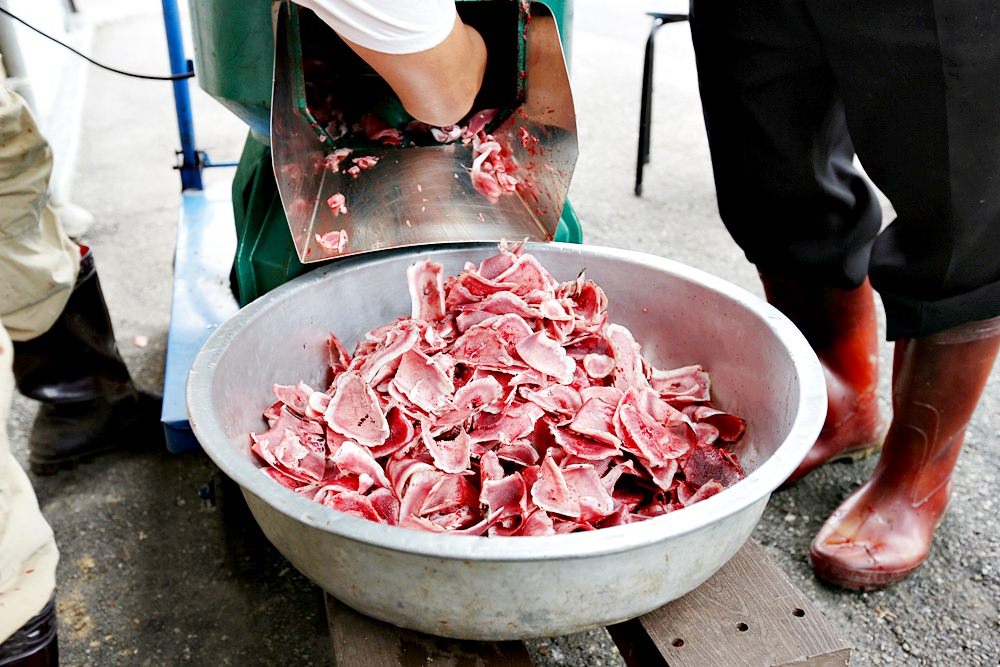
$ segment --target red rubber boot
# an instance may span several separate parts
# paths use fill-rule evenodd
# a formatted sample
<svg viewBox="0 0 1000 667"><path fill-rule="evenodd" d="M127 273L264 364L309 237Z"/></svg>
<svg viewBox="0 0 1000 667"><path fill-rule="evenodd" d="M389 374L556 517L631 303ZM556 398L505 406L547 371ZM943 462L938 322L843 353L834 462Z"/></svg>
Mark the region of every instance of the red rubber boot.
<svg viewBox="0 0 1000 667"><path fill-rule="evenodd" d="M841 587L862 590L881 588L905 578L927 558L935 530L945 512L951 490L951 476L968 425L1000 347L1000 318L984 322L975 322L924 338L896 342L893 385L893 417L881 457L871 479L847 498L825 523L811 544L811 559L816 576Z"/></svg>
<svg viewBox="0 0 1000 667"><path fill-rule="evenodd" d="M762 272L760 276L769 302L785 314L803 333L817 354L825 373L828 395L828 410L825 424L817 441L801 464L785 482L785 486L792 484L826 462L848 458L857 460L878 449L882 441L883 426L878 407L878 333L873 291L867 279L858 289L846 290L814 285L791 277Z"/></svg>

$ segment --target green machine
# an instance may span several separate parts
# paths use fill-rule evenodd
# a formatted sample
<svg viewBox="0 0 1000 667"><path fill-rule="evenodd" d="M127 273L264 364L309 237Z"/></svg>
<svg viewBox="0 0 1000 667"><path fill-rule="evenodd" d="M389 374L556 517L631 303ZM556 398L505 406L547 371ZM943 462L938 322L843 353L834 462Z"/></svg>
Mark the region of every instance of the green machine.
<svg viewBox="0 0 1000 667"><path fill-rule="evenodd" d="M318 148L329 154L339 144L319 128L309 108L303 85L309 86L311 44L323 27L312 13L283 0L191 0L197 80L202 87L251 127L231 188L237 238L232 280L241 306L316 265L311 262L329 258L311 240L335 223L323 206L299 220L290 199L311 188L312 201L324 201L330 191L359 186L347 178L344 183L324 173L322 182L291 183L275 177L293 170L286 166L297 160L305 165ZM493 69L515 71L521 81L512 99L501 103L510 119L490 131L499 136L506 131L514 144L528 126L544 145L569 145L565 135L572 134L572 148L554 152L532 175L542 182L549 172L560 172L559 183L542 183L543 194L559 206L552 214L535 203L502 202L503 210L466 195L460 208L451 201L449 211L461 211L468 221L492 212L501 217L524 216L527 209L540 231L537 237L577 243L583 239L580 225L565 195L576 154L574 117L566 80L564 95L559 84L552 87L561 93L536 92L525 105L524 84L543 80L549 68L526 69L528 34L544 22L531 17L553 18L552 40L534 36L534 43L559 42L568 63L572 17L572 0L544 0L530 4L513 0L459 0L457 7L464 20L480 30L487 42ZM452 164L455 182L460 182L461 164L469 161L461 146L379 152L383 162L396 162L397 173L411 173L418 163L421 174ZM347 195L353 201L364 202L395 231L408 217L381 178L365 180L366 190ZM364 231L379 228L375 218L352 228L352 237L364 242L364 250L380 247L371 234L365 238ZM405 120L405 112L390 100L374 100L380 116L395 121ZM553 107L566 108L572 117L568 127L551 132L545 114L554 114ZM424 240L402 237L389 245L410 245ZM344 56L343 68L358 68ZM489 95L490 72L483 93ZM391 184L392 192L398 194L399 184ZM272 154L272 136L278 137ZM272 127L272 115L279 123ZM334 66L342 64L333 56Z"/></svg>

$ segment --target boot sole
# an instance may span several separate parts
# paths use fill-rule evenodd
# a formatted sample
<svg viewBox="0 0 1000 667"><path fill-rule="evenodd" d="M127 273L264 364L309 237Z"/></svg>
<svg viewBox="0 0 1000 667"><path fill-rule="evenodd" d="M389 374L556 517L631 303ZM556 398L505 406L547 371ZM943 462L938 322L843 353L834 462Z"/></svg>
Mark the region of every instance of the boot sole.
<svg viewBox="0 0 1000 667"><path fill-rule="evenodd" d="M902 570L888 571L876 571L852 570L840 567L827 561L818 559L811 554L811 562L814 573L821 580L844 589L859 591L873 591L883 589L899 582L908 577L923 564L923 560L911 567Z"/></svg>

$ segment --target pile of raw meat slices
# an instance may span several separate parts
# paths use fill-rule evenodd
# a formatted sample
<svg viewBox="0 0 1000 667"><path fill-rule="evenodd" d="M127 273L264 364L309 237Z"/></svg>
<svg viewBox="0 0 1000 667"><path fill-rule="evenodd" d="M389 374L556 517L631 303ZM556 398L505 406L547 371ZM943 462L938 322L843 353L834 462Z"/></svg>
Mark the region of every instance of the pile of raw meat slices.
<svg viewBox="0 0 1000 667"><path fill-rule="evenodd" d="M498 536L559 534L631 523L675 511L713 495L745 477L740 464L726 447L744 435L745 421L711 406L709 376L699 365L662 371L648 366L628 328L607 322L605 293L585 277L559 284L521 244L501 245L499 253L446 279L438 263L420 261L407 270L413 313L369 332L351 357L333 334L329 339L329 387L321 392L303 384L273 386L277 401L264 412L268 430L250 435L252 450L266 465L261 469L278 483L328 507L377 522L433 532Z"/></svg>

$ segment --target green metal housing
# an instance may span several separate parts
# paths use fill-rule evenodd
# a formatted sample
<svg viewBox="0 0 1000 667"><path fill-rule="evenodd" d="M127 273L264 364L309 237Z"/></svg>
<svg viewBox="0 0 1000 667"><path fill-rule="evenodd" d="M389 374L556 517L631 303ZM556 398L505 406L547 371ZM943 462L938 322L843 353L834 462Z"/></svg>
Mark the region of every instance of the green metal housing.
<svg viewBox="0 0 1000 667"><path fill-rule="evenodd" d="M298 261L275 182L268 143L274 54L274 40L272 28L272 0L190 0L197 79L201 87L246 122L250 129L234 179L232 190L237 243L232 280L240 305L245 305L277 286L322 264L304 265ZM572 19L572 0L541 0L556 19L564 52L569 62ZM582 243L582 228L571 206L567 201L555 237L556 241ZM482 0L458 0L469 3Z"/></svg>

